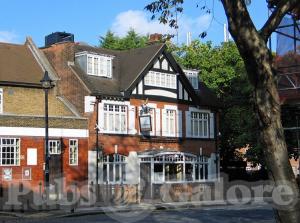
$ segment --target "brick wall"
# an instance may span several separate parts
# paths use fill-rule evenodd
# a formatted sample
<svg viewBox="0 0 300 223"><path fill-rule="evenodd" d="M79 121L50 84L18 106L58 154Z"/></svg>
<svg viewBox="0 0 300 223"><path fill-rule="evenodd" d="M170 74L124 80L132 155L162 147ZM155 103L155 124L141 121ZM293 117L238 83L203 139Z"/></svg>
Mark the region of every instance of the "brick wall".
<svg viewBox="0 0 300 223"><path fill-rule="evenodd" d="M20 155L21 159L20 162L20 166L9 166L5 167L0 165L0 184L4 187L11 183L26 182L30 184L32 188L38 188L41 183L43 184L44 178L44 173L43 169L44 165L44 138L40 137L20 137ZM63 138L62 141L62 167L63 175L66 179L66 183L69 184L73 183L75 181L86 181L88 176L87 171L88 166L87 163L87 139L79 138L78 141L79 145L78 166L69 166L69 138ZM37 148L37 165L31 166L27 166L27 148ZM12 168L12 181L4 181L3 176L3 168ZM22 180L23 175L22 174L23 168L31 168L31 180ZM58 139L57 137L52 139ZM76 139L75 137L70 139Z"/></svg>
<svg viewBox="0 0 300 223"><path fill-rule="evenodd" d="M43 49L45 54L56 71L61 80L58 82L58 86L60 93L68 99L78 110L82 115L84 112L84 97L90 94L89 92L80 81L73 72L68 65L68 62L74 62L74 43L62 43L60 44L55 44L48 48Z"/></svg>
<svg viewBox="0 0 300 223"><path fill-rule="evenodd" d="M0 126L11 127L27 127L44 128L45 126L45 121L44 117L30 117L26 116L6 115L1 115L0 118ZM58 118L53 117L49 117L49 128L56 128L77 129L87 129L88 120L84 118L64 118L56 117Z"/></svg>
<svg viewBox="0 0 300 223"><path fill-rule="evenodd" d="M3 113L6 114L30 115L44 115L44 92L42 89L38 89L19 87L8 87L2 86L3 92ZM68 109L66 105L57 98L56 97L56 88L49 90L49 96L48 100L49 106L49 116L74 116L74 114Z"/></svg>
<svg viewBox="0 0 300 223"><path fill-rule="evenodd" d="M149 101L149 103L156 103L158 108L163 109L165 104L172 105L177 105L179 110L184 111L182 112L183 118L182 124L183 128L183 136L182 140L177 139L173 140L162 139L160 140L142 140L140 135L135 135L99 134L99 143L104 147L104 153L114 153L115 149L115 145L118 145L118 153L128 155L130 151L142 151L151 149L155 148L156 149L165 148L163 149L171 148L169 149L185 152L190 152L198 155L201 147L203 154L208 156L216 150L216 145L215 140L211 139L186 139L184 134L186 130L185 123L185 111L189 110L189 106L184 104L176 104L161 102ZM96 133L95 129L96 117L96 111L89 118L89 149L91 150L96 147ZM141 106L143 101L136 99L131 99L129 104L137 106ZM138 115L136 114L135 126L138 131L139 127Z"/></svg>

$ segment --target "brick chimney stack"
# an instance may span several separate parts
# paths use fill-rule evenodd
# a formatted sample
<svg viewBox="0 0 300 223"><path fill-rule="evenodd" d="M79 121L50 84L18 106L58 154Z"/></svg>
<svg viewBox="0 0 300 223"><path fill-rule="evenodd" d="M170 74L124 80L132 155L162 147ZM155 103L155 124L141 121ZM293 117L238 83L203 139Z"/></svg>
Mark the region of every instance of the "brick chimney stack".
<svg viewBox="0 0 300 223"><path fill-rule="evenodd" d="M162 34L156 33L152 34L151 33L148 41L148 44L153 44L162 42L162 36L163 38Z"/></svg>

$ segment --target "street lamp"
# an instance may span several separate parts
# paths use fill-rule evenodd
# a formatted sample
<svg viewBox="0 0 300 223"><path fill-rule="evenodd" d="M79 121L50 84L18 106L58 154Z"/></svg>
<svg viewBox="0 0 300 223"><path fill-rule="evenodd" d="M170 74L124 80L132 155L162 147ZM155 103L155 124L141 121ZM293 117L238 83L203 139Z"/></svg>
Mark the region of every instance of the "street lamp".
<svg viewBox="0 0 300 223"><path fill-rule="evenodd" d="M99 152L100 154L99 147L99 129L99 104L101 101L100 97L96 97L96 123L95 127L96 133L96 198L98 202L99 194Z"/></svg>
<svg viewBox="0 0 300 223"><path fill-rule="evenodd" d="M48 92L53 86L53 82L50 78L47 71L45 71L43 79L40 81L45 93L45 161L44 180L44 186L47 198L48 200L49 192L49 162L50 158L49 151L49 146L48 144L49 138L48 129L49 131L48 120L49 122L48 113Z"/></svg>

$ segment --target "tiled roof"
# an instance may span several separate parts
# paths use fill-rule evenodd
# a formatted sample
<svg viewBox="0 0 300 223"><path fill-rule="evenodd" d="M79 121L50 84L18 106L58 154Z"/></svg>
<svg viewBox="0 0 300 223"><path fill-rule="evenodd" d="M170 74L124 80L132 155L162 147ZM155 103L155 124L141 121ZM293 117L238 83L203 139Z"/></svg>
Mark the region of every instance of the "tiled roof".
<svg viewBox="0 0 300 223"><path fill-rule="evenodd" d="M145 67L153 58L159 51L163 46L163 44L159 44L155 45L152 45L142 48L135 49L124 51L111 50L83 45L75 45L75 52L81 52L85 51L90 52L101 54L114 56L113 63L113 78L106 78L88 75L83 72L78 65L70 66L73 70L83 81L93 94L104 94L114 96L121 96L121 92L125 91L133 82L145 68Z"/></svg>
<svg viewBox="0 0 300 223"><path fill-rule="evenodd" d="M32 53L26 44L22 45L4 43L0 43L0 82L17 83L29 84L40 85L40 81L42 78L44 73L42 69L34 57Z"/></svg>

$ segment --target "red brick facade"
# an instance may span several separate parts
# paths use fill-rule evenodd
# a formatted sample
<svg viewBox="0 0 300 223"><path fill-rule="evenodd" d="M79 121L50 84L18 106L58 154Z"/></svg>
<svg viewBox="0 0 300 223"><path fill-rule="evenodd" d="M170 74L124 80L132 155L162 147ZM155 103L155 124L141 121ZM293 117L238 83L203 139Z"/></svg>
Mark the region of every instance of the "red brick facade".
<svg viewBox="0 0 300 223"><path fill-rule="evenodd" d="M90 95L89 91L80 80L70 68L68 65L69 62L74 64L74 43L65 43L61 44L53 45L49 48L42 49L48 58L50 62L56 71L61 80L58 83L58 87L60 92L64 96L70 101L71 101L81 114L85 113L84 112L84 96Z"/></svg>
<svg viewBox="0 0 300 223"><path fill-rule="evenodd" d="M44 183L44 145L45 139L41 137L15 137L20 139L20 165L16 166L0 166L0 182L4 185L12 183L17 183L26 181L28 183L34 188ZM78 165L74 166L69 165L69 139L77 139L75 138L50 138L50 139L62 140L62 153L61 157L62 163L62 174L66 179L66 183L68 184L79 181L86 181L87 179L87 139L78 138ZM37 149L37 165L27 165L27 148L33 148ZM12 181L5 181L3 178L3 169L10 168L12 169ZM31 168L31 178L25 180L23 173L24 168Z"/></svg>
<svg viewBox="0 0 300 223"><path fill-rule="evenodd" d="M158 149L161 148L171 148L178 151L185 152L189 152L194 154L199 155L200 148L202 148L203 155L210 156L210 154L216 152L216 141L213 139L187 139L185 136L186 129L185 122L185 116L184 112L189 110L189 105L183 104L178 104L162 102L154 101L149 101L149 103L156 104L158 109L163 109L166 104L171 105L177 105L179 110L183 111L183 115L182 128L183 135L182 139L178 139L170 140L164 138L151 140L143 140L140 135L126 135L104 134L99 134L99 143L102 145L104 154L111 154L115 152L115 144L118 148L118 153L125 155L128 155L132 151L143 151L148 150L154 148ZM92 150L96 147L96 133L95 129L96 119L96 111L89 115L89 149ZM130 105L133 105L137 108L143 104L143 100L135 99L130 99ZM135 128L139 133L139 118L136 113L135 124ZM162 120L159 121L162 123Z"/></svg>

